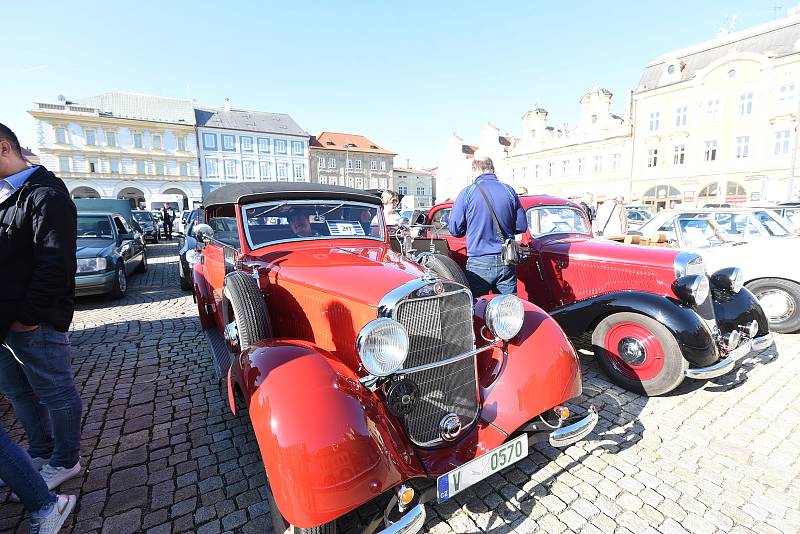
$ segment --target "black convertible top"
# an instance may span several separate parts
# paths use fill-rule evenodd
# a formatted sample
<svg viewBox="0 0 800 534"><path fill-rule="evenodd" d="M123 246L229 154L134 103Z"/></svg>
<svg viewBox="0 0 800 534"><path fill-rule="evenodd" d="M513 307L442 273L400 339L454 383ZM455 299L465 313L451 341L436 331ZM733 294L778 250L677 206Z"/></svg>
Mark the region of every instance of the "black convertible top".
<svg viewBox="0 0 800 534"><path fill-rule="evenodd" d="M228 204L273 200L324 199L345 199L381 205L380 198L370 194L366 191L342 186L301 182L244 182L226 185L214 190L207 195L204 203L205 207Z"/></svg>

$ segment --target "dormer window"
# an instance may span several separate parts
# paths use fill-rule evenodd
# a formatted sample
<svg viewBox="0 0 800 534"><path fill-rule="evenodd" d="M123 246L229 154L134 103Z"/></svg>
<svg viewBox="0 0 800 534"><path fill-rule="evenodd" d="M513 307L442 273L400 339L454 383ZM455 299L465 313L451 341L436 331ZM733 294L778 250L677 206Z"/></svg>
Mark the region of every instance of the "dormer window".
<svg viewBox="0 0 800 534"><path fill-rule="evenodd" d="M597 115L595 114L594 113L591 117L591 121L594 125L597 121Z"/></svg>
<svg viewBox="0 0 800 534"><path fill-rule="evenodd" d="M731 79L735 78L737 73L735 69L732 69L727 72L727 75L730 80Z"/></svg>
<svg viewBox="0 0 800 534"><path fill-rule="evenodd" d="M667 71L670 75L674 74L676 68L674 64L670 64L668 67Z"/></svg>

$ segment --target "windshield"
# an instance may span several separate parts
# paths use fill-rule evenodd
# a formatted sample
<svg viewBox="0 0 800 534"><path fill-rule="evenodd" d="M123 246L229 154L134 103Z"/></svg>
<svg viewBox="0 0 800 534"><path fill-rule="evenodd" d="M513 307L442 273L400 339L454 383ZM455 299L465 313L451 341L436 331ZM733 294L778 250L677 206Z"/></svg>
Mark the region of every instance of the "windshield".
<svg viewBox="0 0 800 534"><path fill-rule="evenodd" d="M789 236L793 231L785 225L775 213L770 210L759 210L754 212L755 217L759 221L770 236L777 237Z"/></svg>
<svg viewBox="0 0 800 534"><path fill-rule="evenodd" d="M110 219L106 216L100 215L95 216L85 215L78 215L77 222L77 238L106 238L111 239L114 237Z"/></svg>
<svg viewBox="0 0 800 534"><path fill-rule="evenodd" d="M590 233L584 212L579 209L568 206L549 206L532 208L527 211L529 227L532 236L537 237L549 234L575 233L588 235Z"/></svg>
<svg viewBox="0 0 800 534"><path fill-rule="evenodd" d="M147 222L152 223L153 221L152 215L148 212L137 212L133 211L132 214L134 220L140 223Z"/></svg>
<svg viewBox="0 0 800 534"><path fill-rule="evenodd" d="M789 223L793 225L795 229L800 229L800 207L798 208L785 208L783 212L783 216Z"/></svg>
<svg viewBox="0 0 800 534"><path fill-rule="evenodd" d="M675 221L683 237L684 242L683 246L690 248L705 248L714 246L733 240L724 230L707 218L699 218L688 216L681 216Z"/></svg>
<svg viewBox="0 0 800 534"><path fill-rule="evenodd" d="M383 241L384 237L383 223L378 206L361 202L328 200L324 201L278 201L261 203L242 207L245 224L245 233L252 249L270 244L289 241L331 239L371 239Z"/></svg>

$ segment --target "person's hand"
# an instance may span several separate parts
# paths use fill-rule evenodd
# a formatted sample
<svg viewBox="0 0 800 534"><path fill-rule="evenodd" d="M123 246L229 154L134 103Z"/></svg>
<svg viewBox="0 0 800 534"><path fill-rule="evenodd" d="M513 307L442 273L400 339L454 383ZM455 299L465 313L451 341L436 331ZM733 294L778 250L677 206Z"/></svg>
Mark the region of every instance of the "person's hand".
<svg viewBox="0 0 800 534"><path fill-rule="evenodd" d="M11 331L24 333L26 332L30 332L39 328L39 325L27 325L22 323L18 321L16 321L11 324L10 329Z"/></svg>

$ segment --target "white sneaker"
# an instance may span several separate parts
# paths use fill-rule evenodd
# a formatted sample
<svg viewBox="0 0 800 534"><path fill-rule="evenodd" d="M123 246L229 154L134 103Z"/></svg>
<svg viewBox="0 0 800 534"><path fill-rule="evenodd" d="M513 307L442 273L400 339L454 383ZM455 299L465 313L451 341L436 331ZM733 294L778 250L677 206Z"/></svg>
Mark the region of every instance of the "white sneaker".
<svg viewBox="0 0 800 534"><path fill-rule="evenodd" d="M39 471L43 465L49 461L49 458L33 457L32 462L36 470ZM6 483L0 478L0 488L5 487Z"/></svg>
<svg viewBox="0 0 800 534"><path fill-rule="evenodd" d="M74 508L77 500L75 495L57 495L57 500L51 511L45 518L39 519L31 519L31 525L30 534L57 534L60 530L68 516Z"/></svg>
<svg viewBox="0 0 800 534"><path fill-rule="evenodd" d="M40 473L42 477L47 485L48 489L52 491L62 483L77 476L80 472L81 468L80 461L70 468L60 467L55 467L47 463L41 467Z"/></svg>

